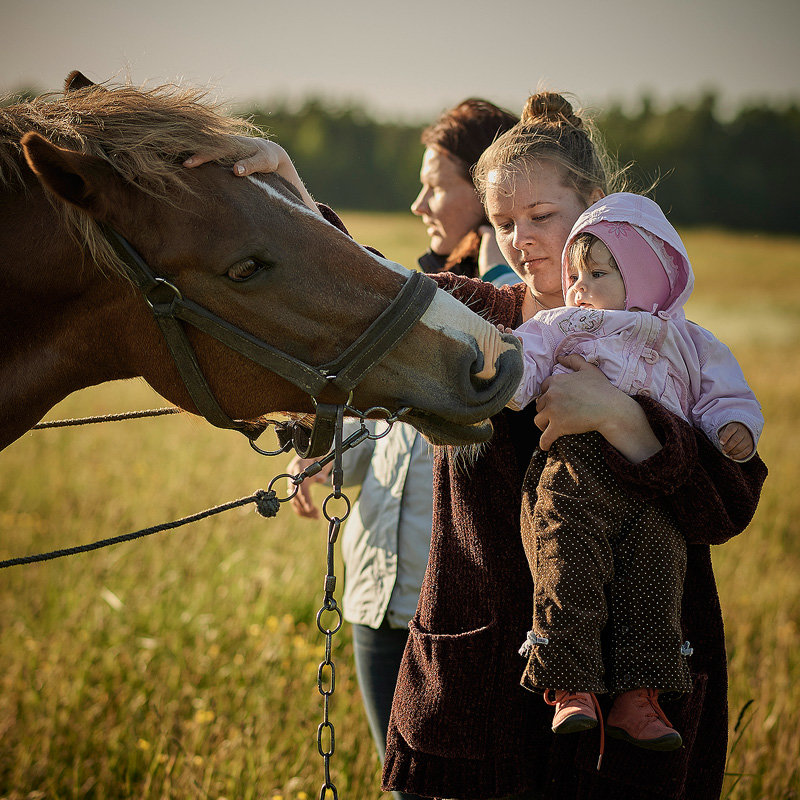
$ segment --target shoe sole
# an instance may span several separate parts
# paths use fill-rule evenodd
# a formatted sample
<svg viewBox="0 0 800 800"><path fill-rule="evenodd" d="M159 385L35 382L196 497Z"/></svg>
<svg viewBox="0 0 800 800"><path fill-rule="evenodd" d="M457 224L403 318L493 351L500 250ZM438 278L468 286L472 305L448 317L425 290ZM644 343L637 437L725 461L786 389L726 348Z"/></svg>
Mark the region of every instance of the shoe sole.
<svg viewBox="0 0 800 800"><path fill-rule="evenodd" d="M672 751L678 749L682 746L682 739L678 733L670 734L651 740L636 739L623 729L611 726L607 726L606 731L611 737L623 740L635 746L645 749L664 752Z"/></svg>
<svg viewBox="0 0 800 800"><path fill-rule="evenodd" d="M561 723L558 727L552 728L553 733L560 734L566 734L579 732L597 727L597 719L580 714L576 714L569 717Z"/></svg>

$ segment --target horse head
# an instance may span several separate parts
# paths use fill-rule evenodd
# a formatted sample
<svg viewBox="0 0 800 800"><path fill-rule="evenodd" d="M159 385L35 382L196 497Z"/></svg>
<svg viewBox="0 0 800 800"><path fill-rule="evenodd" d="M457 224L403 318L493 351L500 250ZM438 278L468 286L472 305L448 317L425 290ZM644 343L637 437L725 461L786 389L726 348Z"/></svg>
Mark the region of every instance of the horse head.
<svg viewBox="0 0 800 800"><path fill-rule="evenodd" d="M218 125L217 115L205 109L193 120L196 102L165 103L166 93L95 87L79 81L64 96L70 115L85 122L74 143L54 143L42 124L22 136L22 148L32 175L52 206L18 194L18 203L26 207L9 222L26 228L25 252L11 257L20 294L35 300L20 310L30 328L37 328L53 362L50 375L39 376L43 401L29 407L35 418L73 389L110 379L143 376L163 397L190 411L198 410L178 373L144 299L132 285L99 231L108 225L125 237L154 271L185 296L244 331L311 365L333 362L376 319L409 279L409 271L366 250L329 222L307 209L293 190L276 176L236 178L227 165L237 157L225 126L207 136L221 151L221 161L188 171L179 166L185 156L201 148L195 134L180 142L188 126ZM434 440L461 444L482 440L492 433L488 418L501 409L518 384L521 369L518 348L493 327L439 289L432 303L398 346L367 372L354 390L352 404L361 407L412 408L407 419ZM314 412L308 393L192 327L187 332L201 370L222 410L233 419L251 419L272 411ZM32 240L34 230L49 230L44 242ZM86 144L96 127L102 145ZM35 308L47 306L46 320ZM121 130L119 141L113 141L115 126ZM149 148L144 157L133 151Z"/></svg>

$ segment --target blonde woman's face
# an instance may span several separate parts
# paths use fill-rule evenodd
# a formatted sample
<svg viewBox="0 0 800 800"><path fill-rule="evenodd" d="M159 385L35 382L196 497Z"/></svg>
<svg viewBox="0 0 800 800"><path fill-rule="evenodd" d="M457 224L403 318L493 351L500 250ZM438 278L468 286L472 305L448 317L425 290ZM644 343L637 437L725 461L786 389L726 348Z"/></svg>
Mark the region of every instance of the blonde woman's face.
<svg viewBox="0 0 800 800"><path fill-rule="evenodd" d="M430 239L430 249L438 255L449 255L465 235L476 228L484 218L483 209L473 183L464 177L458 163L451 156L432 148L427 148L423 156L420 174L421 190L411 207L411 211L422 219Z"/></svg>
<svg viewBox="0 0 800 800"><path fill-rule="evenodd" d="M587 203L575 190L564 185L560 169L553 162L543 161L529 165L522 165L508 176L494 169L488 176L486 194L486 211L490 222L494 228L499 246L509 264L526 284L539 302L547 307L563 306L561 275L561 255L569 233L576 220L587 207Z"/></svg>

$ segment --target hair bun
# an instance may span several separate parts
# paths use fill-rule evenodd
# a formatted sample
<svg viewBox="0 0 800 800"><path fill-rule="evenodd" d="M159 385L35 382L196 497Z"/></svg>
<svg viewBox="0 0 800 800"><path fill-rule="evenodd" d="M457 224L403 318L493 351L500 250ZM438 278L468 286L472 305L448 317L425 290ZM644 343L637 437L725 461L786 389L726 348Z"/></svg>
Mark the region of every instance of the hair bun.
<svg viewBox="0 0 800 800"><path fill-rule="evenodd" d="M522 112L521 121L524 125L532 125L546 123L559 125L566 124L581 130L584 126L582 119L574 113L571 103L561 95L553 92L540 92L529 97Z"/></svg>

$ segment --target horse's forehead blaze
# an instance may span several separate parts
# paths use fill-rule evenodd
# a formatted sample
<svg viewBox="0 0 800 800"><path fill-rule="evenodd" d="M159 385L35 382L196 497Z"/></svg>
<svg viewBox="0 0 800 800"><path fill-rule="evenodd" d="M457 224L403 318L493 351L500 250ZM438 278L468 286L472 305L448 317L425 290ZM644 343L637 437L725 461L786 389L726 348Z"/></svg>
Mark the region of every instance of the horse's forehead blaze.
<svg viewBox="0 0 800 800"><path fill-rule="evenodd" d="M271 201L276 202L287 208L293 209L307 216L317 224L322 225L325 233L334 237L340 237L342 242L346 242L350 248L355 244L364 255L368 256L373 263L392 274L409 275L410 270L388 259L381 257L355 242L346 234L323 217L315 213L303 203L285 195L267 182L266 176L252 175L247 178L269 197Z"/></svg>
<svg viewBox="0 0 800 800"><path fill-rule="evenodd" d="M298 201L294 202L276 189L270 184L265 176L256 174L248 176L248 180L261 190L272 200L289 208L296 209L312 217L318 217L312 210L308 208L302 203Z"/></svg>

